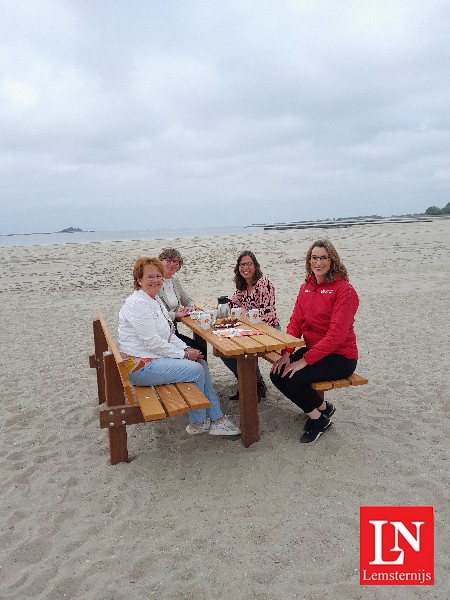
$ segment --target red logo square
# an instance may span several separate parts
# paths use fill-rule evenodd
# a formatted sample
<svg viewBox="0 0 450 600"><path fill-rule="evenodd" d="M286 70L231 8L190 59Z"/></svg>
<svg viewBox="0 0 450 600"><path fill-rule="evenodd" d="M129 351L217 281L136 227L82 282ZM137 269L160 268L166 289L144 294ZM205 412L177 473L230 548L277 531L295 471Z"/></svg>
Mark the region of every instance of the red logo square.
<svg viewBox="0 0 450 600"><path fill-rule="evenodd" d="M360 585L434 585L434 508L429 506L415 507L387 506L377 506L373 507L360 507Z"/></svg>

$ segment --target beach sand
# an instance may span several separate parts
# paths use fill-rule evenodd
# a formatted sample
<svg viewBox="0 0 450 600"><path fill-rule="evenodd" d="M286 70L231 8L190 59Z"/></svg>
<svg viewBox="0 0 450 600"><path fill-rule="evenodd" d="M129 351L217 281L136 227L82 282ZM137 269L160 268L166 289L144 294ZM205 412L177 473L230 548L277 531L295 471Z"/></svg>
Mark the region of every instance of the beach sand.
<svg viewBox="0 0 450 600"><path fill-rule="evenodd" d="M0 597L5 600L47 599L108 600L237 598L242 600L303 599L447 599L449 586L449 365L450 220L428 223L386 224L331 230L306 230L228 237L0 248L2 316L2 433L0 441L1 499L1 542ZM355 326L360 352L357 372L370 378L369 386L331 391L328 396L337 407L333 427L313 445L298 444L305 417L270 385L267 400L260 404L261 440L246 450L239 440L185 434L186 416L128 428L130 464L108 466L107 432L99 429L95 373L87 364L93 349L92 321L101 309L115 333L118 311L132 288L131 268L138 254L157 255L164 245L179 248L186 261L179 277L198 301L233 293L233 266L240 250L252 249L277 290L277 305L283 328L287 325L304 271L304 255L311 241L328 236L338 249L361 300ZM435 506L435 586L359 586L359 509L361 505ZM236 388L231 374L211 352L210 367L223 408L238 423L238 406L227 398ZM268 382L269 364L262 362L263 374Z"/></svg>

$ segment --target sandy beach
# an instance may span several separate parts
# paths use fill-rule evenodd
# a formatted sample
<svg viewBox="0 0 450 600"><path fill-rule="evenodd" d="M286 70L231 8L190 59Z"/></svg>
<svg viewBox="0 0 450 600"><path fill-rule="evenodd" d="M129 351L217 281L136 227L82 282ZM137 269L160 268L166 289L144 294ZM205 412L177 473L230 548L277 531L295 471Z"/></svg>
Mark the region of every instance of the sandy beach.
<svg viewBox="0 0 450 600"><path fill-rule="evenodd" d="M450 219L428 223L388 224L341 229L286 231L223 237L1 248L2 349L1 522L0 598L7 600L110 600L235 598L241 600L341 599L448 599L449 584L449 375ZM329 392L337 408L332 429L315 444L301 446L298 440L305 418L296 407L280 395L268 380L269 364L261 364L270 392L260 407L261 441L245 449L239 440L186 435L187 416L128 428L130 463L109 467L107 433L99 428L95 374L87 364L93 349L92 321L101 309L115 334L119 310L132 288L131 268L137 255L157 255L165 245L178 248L186 260L179 277L198 301L233 293L233 268L239 251L252 249L277 290L277 306L282 328L286 327L304 271L304 255L311 241L327 236L339 251L361 300L355 326L360 353L357 372L369 378L369 386ZM430 505L435 507L435 586L359 586L359 507L363 505ZM223 409L238 423L238 405L227 398L236 389L232 375L211 352L210 367Z"/></svg>

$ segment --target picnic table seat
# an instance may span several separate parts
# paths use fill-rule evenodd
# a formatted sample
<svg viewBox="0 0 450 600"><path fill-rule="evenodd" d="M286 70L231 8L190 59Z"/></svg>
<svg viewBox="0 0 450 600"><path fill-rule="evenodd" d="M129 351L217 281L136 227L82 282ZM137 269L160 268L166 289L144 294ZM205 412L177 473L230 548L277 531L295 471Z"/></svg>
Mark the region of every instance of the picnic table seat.
<svg viewBox="0 0 450 600"><path fill-rule="evenodd" d="M159 420L185 413L191 410L208 408L211 404L204 394L191 382L161 385L148 387L131 385L127 370L117 346L109 331L103 315L101 313L93 323L95 352L89 358L89 366L97 370L97 380L100 428L108 428L110 459L110 465L128 461L127 434L126 428L128 425Z"/></svg>
<svg viewBox="0 0 450 600"><path fill-rule="evenodd" d="M311 384L311 387L324 399L324 392L333 389L342 388L352 386L358 386L368 384L368 379L355 373L346 378L332 381L324 381ZM273 351L262 355L262 358L273 364L281 357L281 352Z"/></svg>

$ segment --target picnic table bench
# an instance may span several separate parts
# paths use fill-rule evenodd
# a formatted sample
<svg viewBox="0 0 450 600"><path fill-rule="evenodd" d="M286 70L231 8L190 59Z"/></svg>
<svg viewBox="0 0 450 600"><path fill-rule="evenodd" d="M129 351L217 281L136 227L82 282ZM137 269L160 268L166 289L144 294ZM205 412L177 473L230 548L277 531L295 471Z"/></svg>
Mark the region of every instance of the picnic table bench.
<svg viewBox="0 0 450 600"><path fill-rule="evenodd" d="M334 389L343 388L351 386L358 386L368 384L368 379L355 373L346 378L337 380L312 383L310 387L314 389L320 397L324 400L324 392ZM273 364L281 357L281 353L274 351L262 355L262 358Z"/></svg>
<svg viewBox="0 0 450 600"><path fill-rule="evenodd" d="M185 413L190 409L194 410L210 407L210 402L193 383L184 383L168 384L149 387L134 386L130 383L127 370L117 346L108 329L103 315L99 314L98 319L93 321L94 339L94 354L89 356L89 366L96 369L98 394L100 427L108 429L110 460L111 466L128 460L127 435L126 429L128 425L159 420Z"/></svg>

